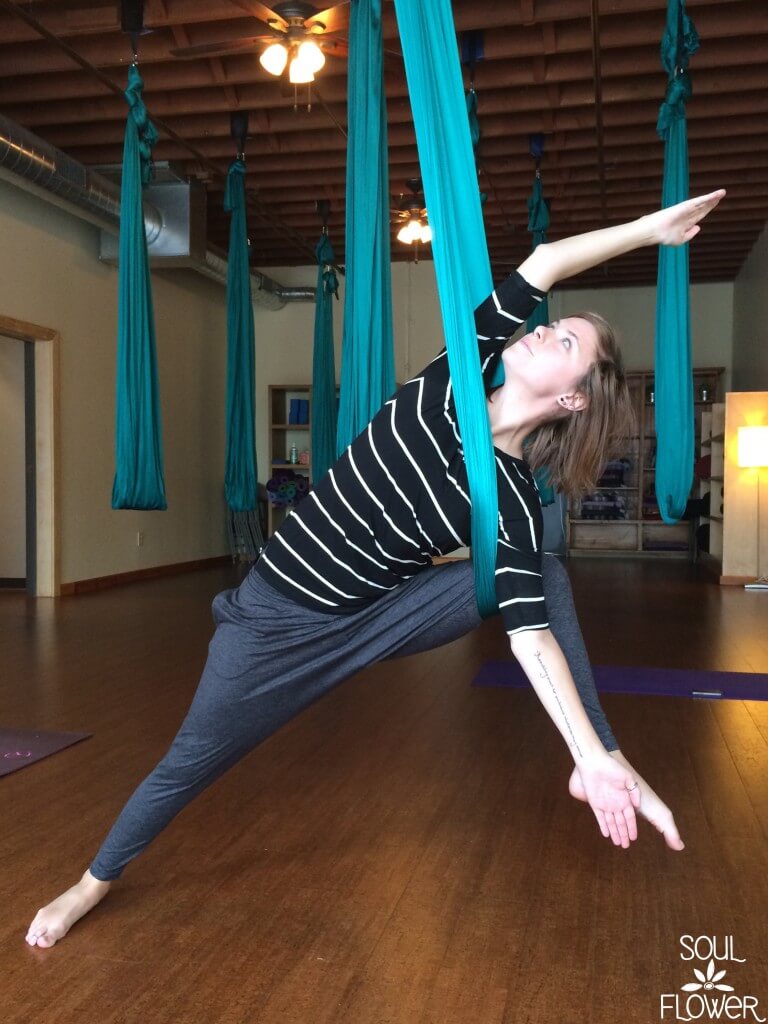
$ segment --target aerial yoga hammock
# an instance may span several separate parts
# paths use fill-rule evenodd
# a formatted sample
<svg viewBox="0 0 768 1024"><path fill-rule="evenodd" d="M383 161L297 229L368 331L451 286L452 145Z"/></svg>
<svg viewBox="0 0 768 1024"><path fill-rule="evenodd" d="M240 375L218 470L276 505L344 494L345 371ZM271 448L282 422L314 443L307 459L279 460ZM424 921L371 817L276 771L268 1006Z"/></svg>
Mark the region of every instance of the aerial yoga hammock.
<svg viewBox="0 0 768 1024"><path fill-rule="evenodd" d="M346 264L341 379L336 451L337 458L364 428L395 390L395 378L392 333L387 122L382 66L381 0L354 1L350 12L348 78L348 126L345 249L347 258Z"/></svg>
<svg viewBox="0 0 768 1024"><path fill-rule="evenodd" d="M338 280L333 267L335 256L328 232L326 222L315 250L318 265L314 330L311 417L311 466L313 479L318 480L326 473L335 460L337 417L335 361L333 329L333 296L338 300Z"/></svg>
<svg viewBox="0 0 768 1024"><path fill-rule="evenodd" d="M655 350L655 406L657 445L655 485L658 504L663 520L668 523L677 522L684 513L693 478L694 436L693 393L690 324L688 244L677 247L659 246ZM658 114L657 132L665 143L662 208L672 206L688 198L689 185L685 104L692 91L687 69L690 57L698 48L699 42L695 27L685 11L684 0L668 0L666 31L661 42L661 59L669 77L665 99Z"/></svg>
<svg viewBox="0 0 768 1024"><path fill-rule="evenodd" d="M135 61L128 69L128 84L125 94L130 108L126 124L121 186L118 285L118 311L115 442L116 468L112 492L112 509L167 509L163 471L163 450L153 306L142 202L142 187L152 176L151 151L157 139L157 132L149 118L142 96L143 83Z"/></svg>
<svg viewBox="0 0 768 1024"><path fill-rule="evenodd" d="M245 179L246 168L243 152L247 126L242 124L239 135L238 156L229 166L224 197L224 210L231 214L227 274L227 357L225 495L228 508L227 521L232 555L254 560L265 545L258 514L258 475L255 442L254 410L255 373L254 328L248 249Z"/></svg>
<svg viewBox="0 0 768 1024"><path fill-rule="evenodd" d="M472 506L471 541L478 609L484 619L499 610L495 589L498 503L495 461L472 313L493 287L472 149L468 117L456 115L466 107L452 15L449 0L394 0L413 114L426 203L433 232L432 247L447 351L461 436L463 441ZM461 260L456 260L457 239L461 239Z"/></svg>

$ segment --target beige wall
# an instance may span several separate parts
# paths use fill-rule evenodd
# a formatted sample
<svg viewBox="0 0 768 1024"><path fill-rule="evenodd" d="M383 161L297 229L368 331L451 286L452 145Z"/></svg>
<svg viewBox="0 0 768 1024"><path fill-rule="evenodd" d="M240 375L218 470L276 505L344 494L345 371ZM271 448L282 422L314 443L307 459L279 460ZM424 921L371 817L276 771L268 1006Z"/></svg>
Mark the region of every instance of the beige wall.
<svg viewBox="0 0 768 1024"><path fill-rule="evenodd" d="M596 311L605 316L618 331L627 370L645 370L654 366L656 288L651 286L627 287L604 289L568 289L567 284L555 290L550 299L550 315L554 319L580 309ZM695 367L725 366L726 370L725 389L730 386L730 372L732 361L733 303L733 283L691 284L690 291L692 359Z"/></svg>
<svg viewBox="0 0 768 1024"><path fill-rule="evenodd" d="M218 555L227 551L222 487L223 467L224 343L225 315L223 287L188 271L156 273L153 280L158 339L158 357L163 419L168 510L164 512L112 511L111 492L114 470L114 429L116 269L98 261L98 229L0 181L0 311L2 315L54 328L61 332L62 583L146 567ZM144 532L144 547L136 547L136 532Z"/></svg>
<svg viewBox="0 0 768 1024"><path fill-rule="evenodd" d="M22 579L26 577L26 535L25 430L24 383L24 343L0 336L0 495L0 577Z"/></svg>
<svg viewBox="0 0 768 1024"><path fill-rule="evenodd" d="M224 288L188 270L153 274L165 451L166 484L169 506L166 512L112 511L116 292L116 269L98 262L98 229L0 181L0 314L54 328L61 332L62 508L63 582L223 554L227 551L222 480L224 467L225 301ZM257 414L257 450L260 482L268 480L268 384L309 384L312 374L313 303L294 303L277 312L255 307ZM401 382L422 368L444 344L432 262L392 264L396 377ZM591 293L566 291L552 300L553 314L587 304L613 318L624 338L630 368L651 365L653 288L635 288ZM731 366L731 285L693 286L694 356L696 363ZM269 269L269 274L284 284L315 285L315 266ZM334 303L336 370L340 370L344 282L341 278L339 303ZM136 532L144 532L144 547L136 547Z"/></svg>
<svg viewBox="0 0 768 1024"><path fill-rule="evenodd" d="M733 386L736 391L768 390L768 223L751 250L736 279L734 289L734 319Z"/></svg>

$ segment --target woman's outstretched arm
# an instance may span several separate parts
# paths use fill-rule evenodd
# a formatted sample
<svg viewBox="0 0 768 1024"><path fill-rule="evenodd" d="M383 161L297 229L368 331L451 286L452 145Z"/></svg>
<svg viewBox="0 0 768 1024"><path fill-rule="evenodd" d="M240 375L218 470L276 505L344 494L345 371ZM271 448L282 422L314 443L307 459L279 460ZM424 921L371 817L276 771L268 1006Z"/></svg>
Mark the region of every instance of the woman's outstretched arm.
<svg viewBox="0 0 768 1024"><path fill-rule="evenodd" d="M596 817L603 835L625 848L638 836L634 808L639 806L640 796L633 772L625 768L606 752L580 700L578 692L561 649L550 630L531 628L516 633L510 637L511 651L519 662L542 704L565 741L583 782L587 799Z"/></svg>
<svg viewBox="0 0 768 1024"><path fill-rule="evenodd" d="M610 259L642 247L652 245L676 246L689 242L700 230L698 224L720 201L727 194L723 188L714 192L693 198L626 223L540 244L518 268L519 273L534 286L546 291L559 281L599 265Z"/></svg>

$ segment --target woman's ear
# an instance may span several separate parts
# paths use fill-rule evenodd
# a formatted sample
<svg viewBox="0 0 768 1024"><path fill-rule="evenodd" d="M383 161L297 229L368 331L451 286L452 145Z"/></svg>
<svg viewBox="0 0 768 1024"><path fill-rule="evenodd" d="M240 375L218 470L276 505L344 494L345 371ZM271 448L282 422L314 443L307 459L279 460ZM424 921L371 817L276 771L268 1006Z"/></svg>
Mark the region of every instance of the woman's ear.
<svg viewBox="0 0 768 1024"><path fill-rule="evenodd" d="M559 396L557 401L564 409L570 412L581 411L586 407L587 403L586 397L580 390L573 393Z"/></svg>

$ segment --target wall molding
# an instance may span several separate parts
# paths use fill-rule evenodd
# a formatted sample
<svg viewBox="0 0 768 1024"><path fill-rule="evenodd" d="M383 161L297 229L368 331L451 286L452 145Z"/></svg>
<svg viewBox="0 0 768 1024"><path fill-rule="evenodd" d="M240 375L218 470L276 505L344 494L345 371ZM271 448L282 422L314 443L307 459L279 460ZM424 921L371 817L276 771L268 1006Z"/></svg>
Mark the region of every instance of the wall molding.
<svg viewBox="0 0 768 1024"><path fill-rule="evenodd" d="M170 576L224 565L232 562L232 558L229 554L208 558L146 568L94 578L61 584L60 590L61 596L70 596L107 589L112 587L150 579Z"/></svg>

